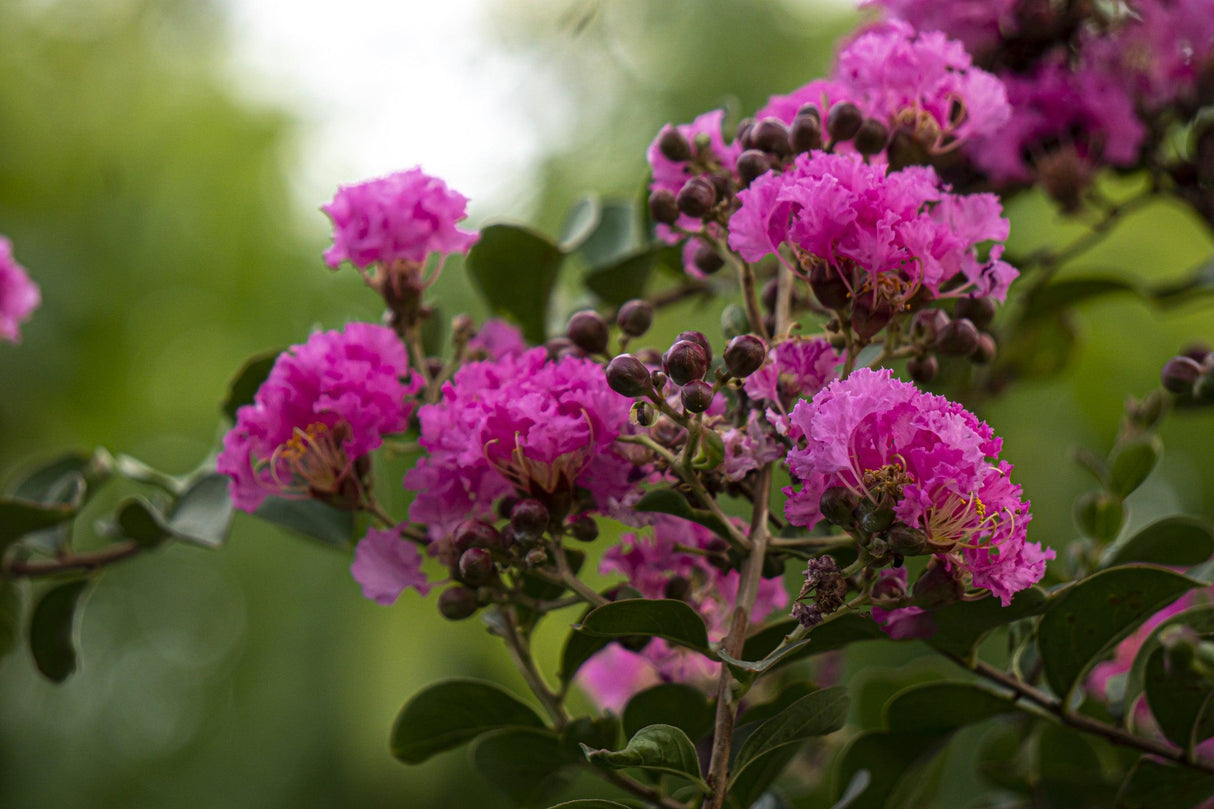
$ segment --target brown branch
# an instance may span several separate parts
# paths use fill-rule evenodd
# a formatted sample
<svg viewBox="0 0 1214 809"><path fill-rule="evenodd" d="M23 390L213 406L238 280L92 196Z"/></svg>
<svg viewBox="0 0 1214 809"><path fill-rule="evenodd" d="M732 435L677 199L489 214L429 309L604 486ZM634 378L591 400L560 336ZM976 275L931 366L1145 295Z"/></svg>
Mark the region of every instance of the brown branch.
<svg viewBox="0 0 1214 809"><path fill-rule="evenodd" d="M54 560L43 560L29 561L13 559L4 564L3 573L5 577L16 578L32 578L52 575L77 570L93 571L124 560L132 558L148 548L131 539L98 551L66 554Z"/></svg>

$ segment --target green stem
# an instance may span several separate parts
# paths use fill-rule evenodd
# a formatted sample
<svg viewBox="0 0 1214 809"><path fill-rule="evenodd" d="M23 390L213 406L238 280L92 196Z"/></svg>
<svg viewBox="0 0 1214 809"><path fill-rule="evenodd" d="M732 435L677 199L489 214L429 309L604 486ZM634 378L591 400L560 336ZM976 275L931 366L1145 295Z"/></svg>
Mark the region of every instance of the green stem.
<svg viewBox="0 0 1214 809"><path fill-rule="evenodd" d="M502 636L514 662L528 686L548 714L557 730L561 729L569 722L569 717L558 694L552 691L544 681L535 664L528 642L519 631L512 610L508 608L499 608L498 612L501 617Z"/></svg>

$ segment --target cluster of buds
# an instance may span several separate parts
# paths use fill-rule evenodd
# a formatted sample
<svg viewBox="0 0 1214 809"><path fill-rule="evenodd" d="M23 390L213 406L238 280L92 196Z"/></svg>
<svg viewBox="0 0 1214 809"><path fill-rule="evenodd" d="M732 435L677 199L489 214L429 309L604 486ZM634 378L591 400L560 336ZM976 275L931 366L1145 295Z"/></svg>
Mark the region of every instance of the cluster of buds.
<svg viewBox="0 0 1214 809"><path fill-rule="evenodd" d="M1161 373L1161 381L1164 388L1178 397L1180 403L1199 405L1214 404L1214 352L1204 345L1195 345L1168 360L1163 367Z"/></svg>
<svg viewBox="0 0 1214 809"><path fill-rule="evenodd" d="M976 364L990 364L994 359L997 348L995 336L987 330L996 314L996 304L988 297L957 299L952 317L939 307L919 310L912 319L909 338L914 354L908 359L907 368L908 375L917 382L928 383L934 379L940 369L937 354L967 359Z"/></svg>

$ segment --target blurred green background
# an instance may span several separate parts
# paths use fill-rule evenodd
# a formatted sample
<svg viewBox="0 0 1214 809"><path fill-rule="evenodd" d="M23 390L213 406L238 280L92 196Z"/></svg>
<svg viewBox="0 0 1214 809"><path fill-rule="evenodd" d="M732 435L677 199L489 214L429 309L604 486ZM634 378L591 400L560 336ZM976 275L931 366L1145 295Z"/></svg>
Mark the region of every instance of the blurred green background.
<svg viewBox="0 0 1214 809"><path fill-rule="evenodd" d="M0 3L0 229L42 288L44 301L18 346L0 345L0 479L60 450L103 445L176 473L193 468L223 432L217 407L230 376L251 353L302 341L311 328L380 316L375 301L352 272L330 273L321 264L328 222L294 191L308 161L303 116L286 104L253 103L232 88L228 62L233 33L222 9L189 0L14 2ZM522 687L477 622L449 624L412 591L390 610L363 600L348 575L349 556L242 518L226 548L217 552L172 546L108 571L84 611L80 671L61 687L40 680L24 651L0 661L0 807L424 807L501 805L456 751L412 770L394 762L387 751L388 728L403 701L424 684L447 674L491 676ZM565 88L567 126L519 195L474 203L476 225L500 211L555 232L567 207L589 191L635 199L644 181L644 147L663 122L687 120L716 105L745 111L826 71L835 39L856 20L848 10L806 2L514 2L485 3L495 46ZM1133 301L1112 298L1083 308L1077 356L1063 377L1022 383L982 413L1006 440L1006 453L1034 506L1033 538L1061 549L1073 536L1069 502L1091 484L1067 457L1074 444L1107 451L1125 396L1153 389L1163 360L1194 338L1214 343L1214 313L1200 301L1162 314ZM1211 236L1183 207L1163 202L1138 213L1076 266L1159 280L1179 276L1211 254ZM1131 499L1132 527L1170 510L1214 512L1214 419L1180 414L1163 430L1168 452L1160 471ZM1014 201L1012 249L1021 252L1075 232L1040 199ZM453 266L437 290L444 314L480 310ZM658 330L678 331L693 317L716 336L716 308L668 312ZM861 648L848 664L861 674L879 655ZM544 636L550 672L560 627ZM426 160L425 155L400 154L401 168ZM488 126L473 110L461 125ZM401 99L414 78L401 76Z"/></svg>

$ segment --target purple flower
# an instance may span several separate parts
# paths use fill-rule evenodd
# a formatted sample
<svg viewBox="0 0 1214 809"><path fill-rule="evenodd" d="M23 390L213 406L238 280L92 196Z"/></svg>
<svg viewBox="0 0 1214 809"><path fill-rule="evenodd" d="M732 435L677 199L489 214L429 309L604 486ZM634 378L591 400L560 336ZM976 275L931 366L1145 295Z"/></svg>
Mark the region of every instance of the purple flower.
<svg viewBox="0 0 1214 809"><path fill-rule="evenodd" d="M835 377L842 358L824 338L809 339L791 339L780 343L769 349L767 362L757 371L746 378L743 386L747 395L753 399L766 401L778 406L782 410L791 406L796 399L813 397L824 385Z"/></svg>
<svg viewBox="0 0 1214 809"><path fill-rule="evenodd" d="M1007 606L1014 593L1040 581L1054 552L1026 540L1030 503L1022 499L1020 487L1010 481L1011 464L997 460L1002 443L985 424L957 403L918 391L912 384L893 379L889 370L873 371L863 367L845 379L832 382L811 400L798 403L790 416L795 430L799 430L806 444L788 453L789 466L802 487L787 487L786 517L795 524L811 528L820 520L819 502L826 489L842 485L859 497L892 507L899 522L925 533L930 550L954 563L971 578L973 586L991 591Z"/></svg>
<svg viewBox="0 0 1214 809"><path fill-rule="evenodd" d="M444 388L440 402L420 408L421 446L429 452L405 477L404 486L418 493L409 511L413 521L428 524L435 539L446 536L464 518L490 516L494 500L516 492L543 500L573 497L579 487L588 491L596 509L609 514L619 513L626 500L637 494L635 468L615 442L620 435L630 431L629 416L631 400L610 390L600 364L570 356L550 362L543 347L518 354L508 354L492 361L467 363Z"/></svg>
<svg viewBox="0 0 1214 809"><path fill-rule="evenodd" d="M393 604L406 587L412 587L422 595L427 595L431 587L421 568L423 558L415 545L403 539L397 530L381 530L372 528L356 547L354 559L350 568L352 578L361 585L363 596L385 607Z"/></svg>
<svg viewBox="0 0 1214 809"><path fill-rule="evenodd" d="M409 375L405 349L391 328L354 322L341 331L317 332L301 345L294 346L281 354L250 405L239 408L235 425L224 438L224 448L217 460L217 470L232 477L231 494L237 508L254 512L266 496L347 498L361 495L361 476L355 466L362 457L380 445L384 435L405 430L413 405L406 399L418 390L422 381Z"/></svg>
<svg viewBox="0 0 1214 809"><path fill-rule="evenodd" d="M30 279L25 269L13 259L11 241L0 235L0 338L18 344L21 340L19 326L40 304L41 300L39 287Z"/></svg>
<svg viewBox="0 0 1214 809"><path fill-rule="evenodd" d="M419 167L360 183L340 187L333 200L321 208L334 223L333 246L324 253L326 264L335 269L346 259L359 268L366 268L377 263L387 265L397 261L423 263L429 254L466 253L478 238L478 234L461 230L455 225L466 216L466 197L448 188L442 180L425 174Z"/></svg>
<svg viewBox="0 0 1214 809"><path fill-rule="evenodd" d="M779 435L778 428L769 422L755 410L749 413L745 429L732 428L722 433L725 455L722 465L722 472L727 479L738 482L748 473L756 470L769 463L783 459L786 453L786 446L775 436Z"/></svg>

